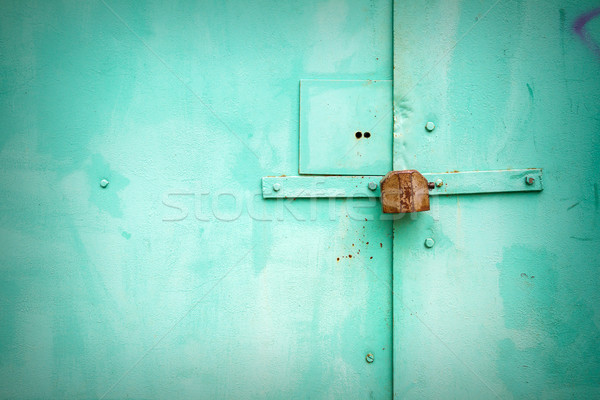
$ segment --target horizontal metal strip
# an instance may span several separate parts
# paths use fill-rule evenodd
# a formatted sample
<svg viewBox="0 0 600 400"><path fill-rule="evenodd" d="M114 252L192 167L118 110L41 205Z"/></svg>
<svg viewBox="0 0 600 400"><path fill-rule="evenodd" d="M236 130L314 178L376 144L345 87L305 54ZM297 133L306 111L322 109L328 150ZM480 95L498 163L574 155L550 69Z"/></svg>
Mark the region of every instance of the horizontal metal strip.
<svg viewBox="0 0 600 400"><path fill-rule="evenodd" d="M263 198L323 198L350 197L363 198L380 196L379 182L384 176L279 176L279 177L262 177L262 188ZM465 172L423 173L423 176L430 182L436 183L436 187L429 192L430 196L443 195L515 192L542 191L542 169L522 169L519 170L479 171Z"/></svg>

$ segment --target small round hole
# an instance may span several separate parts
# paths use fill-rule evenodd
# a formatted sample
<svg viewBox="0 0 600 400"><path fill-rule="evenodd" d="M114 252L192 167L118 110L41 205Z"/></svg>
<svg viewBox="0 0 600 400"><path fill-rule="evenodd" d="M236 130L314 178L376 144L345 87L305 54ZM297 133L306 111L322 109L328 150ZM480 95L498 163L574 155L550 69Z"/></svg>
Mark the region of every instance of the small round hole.
<svg viewBox="0 0 600 400"><path fill-rule="evenodd" d="M365 132L364 135L365 138L369 138L371 136L370 132Z"/></svg>
<svg viewBox="0 0 600 400"><path fill-rule="evenodd" d="M355 135L356 138L359 139L362 137L362 133L360 132L356 132Z"/></svg>

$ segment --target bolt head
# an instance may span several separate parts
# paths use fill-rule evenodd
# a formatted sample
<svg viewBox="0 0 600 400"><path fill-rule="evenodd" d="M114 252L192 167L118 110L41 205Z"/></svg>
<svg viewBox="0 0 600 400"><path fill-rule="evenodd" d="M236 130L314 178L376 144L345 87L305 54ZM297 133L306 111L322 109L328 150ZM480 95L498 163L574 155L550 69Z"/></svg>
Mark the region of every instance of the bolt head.
<svg viewBox="0 0 600 400"><path fill-rule="evenodd" d="M425 247L430 248L432 248L433 247L435 243L433 239L431 238L427 238L424 243Z"/></svg>
<svg viewBox="0 0 600 400"><path fill-rule="evenodd" d="M377 189L378 185L376 182L371 181L371 182L368 183L368 186L369 190L374 191Z"/></svg>
<svg viewBox="0 0 600 400"><path fill-rule="evenodd" d="M526 176L525 179L526 184L529 185L533 185L535 181L535 178L534 178L530 176Z"/></svg>
<svg viewBox="0 0 600 400"><path fill-rule="evenodd" d="M442 179L438 179L435 181L435 185L438 187L439 187L443 186L443 181Z"/></svg>
<svg viewBox="0 0 600 400"><path fill-rule="evenodd" d="M103 188L106 188L108 186L109 182L108 180L104 179L103 178L100 182L100 186Z"/></svg>
<svg viewBox="0 0 600 400"><path fill-rule="evenodd" d="M372 353L368 353L370 354L367 354L365 358L368 364L369 363L373 363L374 361L374 355Z"/></svg>
<svg viewBox="0 0 600 400"><path fill-rule="evenodd" d="M281 185L279 183L275 183L274 185L273 183L273 190L276 192L280 190L281 189Z"/></svg>
<svg viewBox="0 0 600 400"><path fill-rule="evenodd" d="M435 124L432 122L430 121L426 123L425 129L430 132L432 132L435 128Z"/></svg>

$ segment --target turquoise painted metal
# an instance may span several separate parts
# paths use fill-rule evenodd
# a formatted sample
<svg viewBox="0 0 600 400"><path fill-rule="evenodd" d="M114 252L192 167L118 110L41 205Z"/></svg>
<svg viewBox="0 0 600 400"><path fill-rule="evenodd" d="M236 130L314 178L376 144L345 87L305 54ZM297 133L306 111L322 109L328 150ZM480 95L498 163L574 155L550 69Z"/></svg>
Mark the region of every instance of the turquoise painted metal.
<svg viewBox="0 0 600 400"><path fill-rule="evenodd" d="M272 398L407 398L600 398L599 186L597 168L600 163L600 7L593 1L383 1L343 0L271 3L234 1L126 2L102 0L85 2L4 1L0 12L0 231L0 398ZM319 168L303 170L301 89L300 81L386 81L394 110L376 114L383 131L351 125L324 130L325 144L350 144L365 168L334 164L316 148ZM393 220L383 219L377 197L384 164L396 170L417 169L439 184L432 192L431 210ZM284 198L321 179L325 182L317 196L359 185L357 198ZM365 145L388 134L390 140L373 153ZM344 177L279 177L299 173L351 175ZM499 185L527 193L492 193ZM304 144L311 152L320 132ZM353 130L378 136L357 138Z"/></svg>
<svg viewBox="0 0 600 400"><path fill-rule="evenodd" d="M512 399L600 398L600 297L599 284L600 248L598 177L600 119L600 57L596 47L600 40L600 18L591 18L600 5L592 1L394 1L394 169L416 169L420 171L497 170L537 166L544 169L543 191L536 194L512 193L459 196L438 196L431 199L431 211L394 221L393 275L394 303L394 394L398 399ZM436 125L431 133L424 128L429 120ZM430 237L436 245L428 249L423 244Z"/></svg>
<svg viewBox="0 0 600 400"><path fill-rule="evenodd" d="M0 351L0 398L146 399L381 398L391 397L391 222L373 219L374 213L359 220L346 219L347 201L264 201L259 180L266 175L297 174L299 162L299 83L301 79L392 80L392 2L348 1L331 2L165 1L97 1L3 1L0 7L0 202L1 206ZM375 355L373 364L364 360L368 353Z"/></svg>
<svg viewBox="0 0 600 400"><path fill-rule="evenodd" d="M383 176L318 176L314 177L300 176L285 176L281 177L262 177L262 193L264 198L296 198L331 197L379 198L381 194L378 185ZM543 190L542 169L528 169L524 170L484 171L443 173L425 173L421 174L431 182L436 183L435 187L429 192L429 196L467 194L499 193L518 192L533 192Z"/></svg>
<svg viewBox="0 0 600 400"><path fill-rule="evenodd" d="M299 174L344 175L384 175L391 169L392 163L392 80L301 80L300 85L300 137Z"/></svg>
<svg viewBox="0 0 600 400"><path fill-rule="evenodd" d="M318 176L314 177L306 176L287 176L283 177L262 177L262 194L265 199L270 198L341 198L349 197L362 198L380 198L379 182L384 176ZM374 189L368 186L373 183L376 185ZM278 189L274 190L276 184Z"/></svg>

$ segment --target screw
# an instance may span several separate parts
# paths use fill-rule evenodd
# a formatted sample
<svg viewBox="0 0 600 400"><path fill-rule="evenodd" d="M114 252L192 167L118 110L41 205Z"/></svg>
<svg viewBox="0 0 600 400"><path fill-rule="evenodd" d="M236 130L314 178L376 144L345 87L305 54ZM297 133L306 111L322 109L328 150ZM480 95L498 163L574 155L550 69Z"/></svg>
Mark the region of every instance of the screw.
<svg viewBox="0 0 600 400"><path fill-rule="evenodd" d="M443 185L443 181L442 179L438 179L435 181L435 185L438 187L441 187Z"/></svg>
<svg viewBox="0 0 600 400"><path fill-rule="evenodd" d="M374 355L372 353L368 353L370 354L367 354L365 358L368 364L369 363L373 363L374 359Z"/></svg>
<svg viewBox="0 0 600 400"><path fill-rule="evenodd" d="M368 183L368 187L371 191L375 191L377 188L378 184L375 182L372 181Z"/></svg>
<svg viewBox="0 0 600 400"><path fill-rule="evenodd" d="M276 192L280 190L281 189L281 185L279 183L275 183L274 185L273 183L273 190Z"/></svg>
<svg viewBox="0 0 600 400"><path fill-rule="evenodd" d="M435 188L435 182L428 182L428 188L431 190Z"/></svg>
<svg viewBox="0 0 600 400"><path fill-rule="evenodd" d="M108 186L109 182L108 180L104 179L103 178L100 182L100 186L103 188L106 188Z"/></svg>
<svg viewBox="0 0 600 400"><path fill-rule="evenodd" d="M425 129L430 132L432 132L435 128L435 124L432 122L430 121L426 123Z"/></svg>
<svg viewBox="0 0 600 400"><path fill-rule="evenodd" d="M535 181L535 179L533 177L527 176L526 175L525 180L526 184L529 185L533 185Z"/></svg>
<svg viewBox="0 0 600 400"><path fill-rule="evenodd" d="M427 238L424 243L424 244L427 248L431 248L433 247L435 243L433 239L431 238Z"/></svg>

